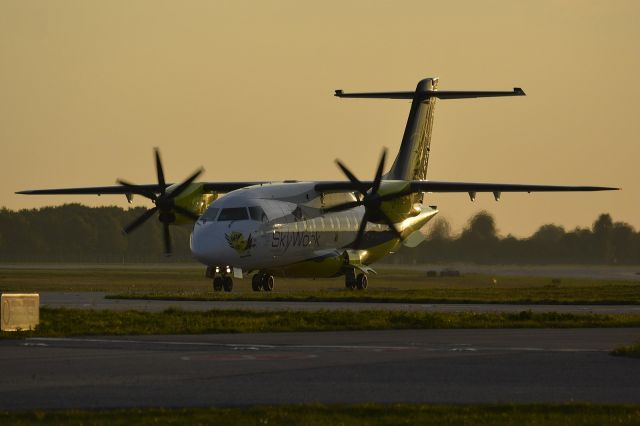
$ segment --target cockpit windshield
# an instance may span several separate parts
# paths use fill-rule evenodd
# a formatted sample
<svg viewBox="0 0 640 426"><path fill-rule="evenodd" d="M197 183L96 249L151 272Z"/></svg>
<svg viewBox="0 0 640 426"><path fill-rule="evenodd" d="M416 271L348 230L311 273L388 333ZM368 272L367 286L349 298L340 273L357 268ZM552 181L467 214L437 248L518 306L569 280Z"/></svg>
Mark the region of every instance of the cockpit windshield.
<svg viewBox="0 0 640 426"><path fill-rule="evenodd" d="M199 218L205 222L208 221L215 221L216 218L220 209L218 208L210 208L205 211L205 213Z"/></svg>
<svg viewBox="0 0 640 426"><path fill-rule="evenodd" d="M260 222L268 222L268 218L265 212L262 207L257 206L253 206L248 208L249 209L249 213L252 220Z"/></svg>
<svg viewBox="0 0 640 426"><path fill-rule="evenodd" d="M245 207L239 207L237 208L223 208L218 218L218 221L231 221L248 220L249 218L247 210Z"/></svg>
<svg viewBox="0 0 640 426"><path fill-rule="evenodd" d="M264 223L268 222L269 220L263 208L259 206L249 206L251 207L216 208L211 207L207 209L200 219L204 222L211 221L217 221L221 222L228 221L234 221L251 220Z"/></svg>

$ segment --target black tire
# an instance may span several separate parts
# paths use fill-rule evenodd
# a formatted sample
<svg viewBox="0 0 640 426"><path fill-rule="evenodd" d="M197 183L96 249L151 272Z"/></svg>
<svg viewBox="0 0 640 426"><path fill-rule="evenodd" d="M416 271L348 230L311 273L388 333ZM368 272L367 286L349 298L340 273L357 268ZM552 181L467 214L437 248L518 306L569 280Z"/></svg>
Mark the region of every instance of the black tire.
<svg viewBox="0 0 640 426"><path fill-rule="evenodd" d="M345 272L345 285L346 289L351 290L353 290L356 286L356 279L355 274L352 270Z"/></svg>
<svg viewBox="0 0 640 426"><path fill-rule="evenodd" d="M269 292L273 290L274 286L274 279L273 275L265 274L262 281L262 286L263 290Z"/></svg>
<svg viewBox="0 0 640 426"><path fill-rule="evenodd" d="M213 279L213 288L214 292L217 292L222 291L223 287L223 278L218 276Z"/></svg>
<svg viewBox="0 0 640 426"><path fill-rule="evenodd" d="M223 287L225 292L231 292L233 288L233 281L231 277L227 276L226 275L223 279Z"/></svg>
<svg viewBox="0 0 640 426"><path fill-rule="evenodd" d="M262 274L255 274L252 278L252 287L253 291L258 292L262 290Z"/></svg>
<svg viewBox="0 0 640 426"><path fill-rule="evenodd" d="M358 290L364 290L367 288L368 284L368 277L364 274L359 274L357 277L356 285Z"/></svg>

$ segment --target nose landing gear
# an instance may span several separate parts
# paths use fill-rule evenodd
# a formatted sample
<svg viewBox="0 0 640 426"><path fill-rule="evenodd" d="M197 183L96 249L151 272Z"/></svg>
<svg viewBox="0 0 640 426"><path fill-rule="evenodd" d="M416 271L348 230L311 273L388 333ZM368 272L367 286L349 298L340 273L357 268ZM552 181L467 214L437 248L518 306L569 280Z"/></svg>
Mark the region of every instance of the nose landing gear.
<svg viewBox="0 0 640 426"><path fill-rule="evenodd" d="M264 273L257 273L252 278L252 289L257 292L263 290L269 292L273 290L274 286L274 278L272 275Z"/></svg>
<svg viewBox="0 0 640 426"><path fill-rule="evenodd" d="M205 275L209 278L213 278L213 291L216 292L222 291L229 292L233 291L233 281L232 277L224 273L224 269L218 268L208 267Z"/></svg>

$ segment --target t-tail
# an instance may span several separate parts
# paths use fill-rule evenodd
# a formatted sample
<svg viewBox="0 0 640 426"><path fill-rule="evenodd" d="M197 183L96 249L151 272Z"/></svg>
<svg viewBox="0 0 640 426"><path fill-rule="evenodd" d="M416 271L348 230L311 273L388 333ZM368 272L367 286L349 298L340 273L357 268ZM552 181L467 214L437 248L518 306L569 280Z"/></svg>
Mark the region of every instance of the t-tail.
<svg viewBox="0 0 640 426"><path fill-rule="evenodd" d="M438 91L438 77L424 79L418 82L415 91L395 92L345 93L341 90L336 90L335 96L343 98L375 98L398 99L411 99L412 103L399 151L391 168L384 176L384 180L426 180L429 157L433 119L436 99L456 99L486 97L513 96L525 96L524 91L520 88L515 88L511 91ZM415 194L415 202L422 202L422 194Z"/></svg>

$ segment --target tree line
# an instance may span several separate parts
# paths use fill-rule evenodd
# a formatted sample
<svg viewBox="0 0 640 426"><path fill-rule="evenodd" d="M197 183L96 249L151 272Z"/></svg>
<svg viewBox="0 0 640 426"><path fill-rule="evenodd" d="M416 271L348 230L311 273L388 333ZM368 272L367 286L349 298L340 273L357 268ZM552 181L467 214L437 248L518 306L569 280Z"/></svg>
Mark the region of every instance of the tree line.
<svg viewBox="0 0 640 426"><path fill-rule="evenodd" d="M118 207L89 207L78 204L67 204L63 206L14 211L3 208L0 212L0 263L17 262L103 262L107 263L168 262L192 261L189 245L190 226L177 226L170 228L175 252L169 259L163 256L162 228L158 220L151 220L126 237L121 232L122 228L144 212L142 206L126 210ZM437 218L426 229L426 241L413 249L403 248L387 260L396 263L425 263L468 262L486 264L546 264L550 263L573 264L640 264L640 233L627 223L614 221L609 214L601 214L590 228L578 228L568 231L560 226L549 224L541 226L533 235L525 238L517 238L511 235L499 236L494 217L483 211L473 216L461 232L455 235L446 219Z"/></svg>
<svg viewBox="0 0 640 426"><path fill-rule="evenodd" d="M158 220L150 220L129 235L123 235L122 229L145 211L143 207L131 208L127 210L117 207L89 207L78 204L67 204L57 207L47 207L36 209L14 211L6 209L0 210L0 262L95 262L104 263L173 262L191 260L189 245L190 228L178 226L171 227L173 246L173 254L170 258L163 256L162 226Z"/></svg>
<svg viewBox="0 0 640 426"><path fill-rule="evenodd" d="M578 228L568 231L561 226L550 224L543 225L529 237L517 238L510 234L505 237L499 236L494 218L485 210L473 216L459 235L454 235L448 222L442 218L436 218L431 226L427 228L427 237L425 242L413 249L402 248L393 263L420 263L465 262L485 264L640 264L640 233L626 222L614 222L610 214L600 214L590 228Z"/></svg>

